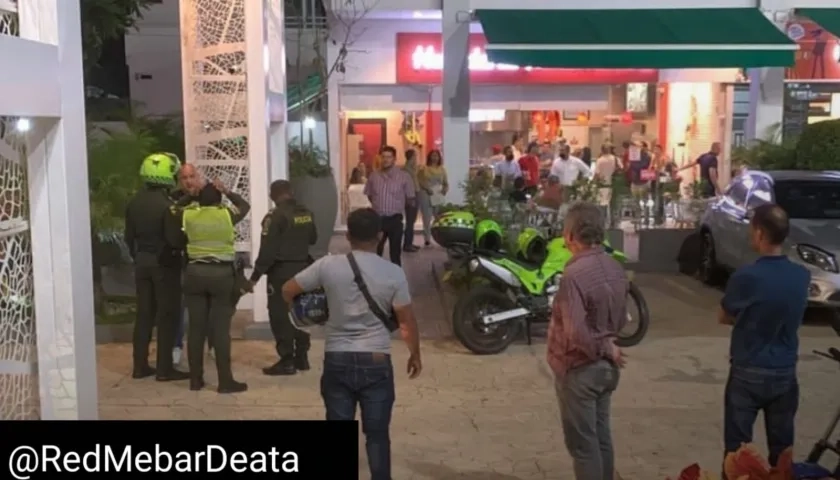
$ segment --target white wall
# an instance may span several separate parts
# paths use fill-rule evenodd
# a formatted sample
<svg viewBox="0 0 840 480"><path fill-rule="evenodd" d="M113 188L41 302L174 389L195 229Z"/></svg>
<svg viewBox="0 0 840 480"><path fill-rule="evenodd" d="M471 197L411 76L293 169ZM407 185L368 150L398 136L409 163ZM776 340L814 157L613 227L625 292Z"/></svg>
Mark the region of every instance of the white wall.
<svg viewBox="0 0 840 480"><path fill-rule="evenodd" d="M339 83L363 85L396 84L396 37L397 33L441 32L441 20L382 20L368 19L359 21L353 25L350 34L352 41L348 47L348 54L345 60L346 74L335 74ZM471 25L471 33L482 33L480 25L476 23ZM345 33L338 31L336 35L342 37ZM328 49L337 48L328 45Z"/></svg>

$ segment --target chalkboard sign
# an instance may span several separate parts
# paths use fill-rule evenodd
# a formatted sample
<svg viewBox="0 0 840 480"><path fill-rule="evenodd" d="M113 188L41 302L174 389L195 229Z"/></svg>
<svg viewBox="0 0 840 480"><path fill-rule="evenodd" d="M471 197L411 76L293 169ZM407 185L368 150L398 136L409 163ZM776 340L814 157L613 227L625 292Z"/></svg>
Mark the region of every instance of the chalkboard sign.
<svg viewBox="0 0 840 480"><path fill-rule="evenodd" d="M800 83L789 82L785 86L784 111L783 115L782 130L783 140L789 140L796 139L808 124L808 120L811 115L811 103L815 101L830 101L831 93L840 93L840 83Z"/></svg>

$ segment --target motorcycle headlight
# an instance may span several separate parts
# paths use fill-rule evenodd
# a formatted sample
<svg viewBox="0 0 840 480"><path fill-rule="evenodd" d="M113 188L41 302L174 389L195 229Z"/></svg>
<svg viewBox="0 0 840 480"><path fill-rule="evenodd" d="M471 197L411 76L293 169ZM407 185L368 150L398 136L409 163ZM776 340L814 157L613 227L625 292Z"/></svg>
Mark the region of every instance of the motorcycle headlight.
<svg viewBox="0 0 840 480"><path fill-rule="evenodd" d="M803 262L810 264L830 273L838 273L838 267L836 259L833 255L817 247L809 245L797 245L796 248L797 253Z"/></svg>
<svg viewBox="0 0 840 480"><path fill-rule="evenodd" d="M480 262L476 259L471 259L468 264L468 268L470 272L474 272L479 268L480 264Z"/></svg>

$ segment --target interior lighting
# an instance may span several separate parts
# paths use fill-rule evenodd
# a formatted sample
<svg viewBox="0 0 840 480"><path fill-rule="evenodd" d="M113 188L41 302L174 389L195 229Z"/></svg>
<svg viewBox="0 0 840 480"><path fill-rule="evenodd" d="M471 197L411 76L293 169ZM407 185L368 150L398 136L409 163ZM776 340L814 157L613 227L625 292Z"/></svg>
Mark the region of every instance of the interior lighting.
<svg viewBox="0 0 840 480"><path fill-rule="evenodd" d="M303 119L303 127L308 130L312 130L316 128L316 120L312 117L308 116Z"/></svg>
<svg viewBox="0 0 840 480"><path fill-rule="evenodd" d="M28 132L31 128L31 122L29 119L25 118L19 118L16 123L15 127L17 131L22 132Z"/></svg>

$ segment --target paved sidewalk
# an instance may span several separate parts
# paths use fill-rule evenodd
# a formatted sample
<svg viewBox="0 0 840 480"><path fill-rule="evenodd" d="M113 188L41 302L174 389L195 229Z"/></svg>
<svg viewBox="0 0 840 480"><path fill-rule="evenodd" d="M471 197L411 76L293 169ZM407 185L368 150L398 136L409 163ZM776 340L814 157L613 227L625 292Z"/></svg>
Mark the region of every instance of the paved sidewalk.
<svg viewBox="0 0 840 480"><path fill-rule="evenodd" d="M448 316L453 296L442 295L431 268L443 262L445 254L437 248L403 256L423 340L424 370L422 377L411 382L402 374L407 355L403 345L395 340L394 353L398 390L392 432L395 478L403 480L526 480L571 478L570 461L563 446L552 379L544 361L545 350L540 337L532 347L519 343L497 356L473 356L452 340ZM653 324L645 342L629 351L630 359L613 402L612 418L618 469L624 479L663 479L695 461L713 470L720 463L722 395L727 370L728 328L716 325L714 315L721 294L686 277L639 274L636 278L652 311ZM313 372L284 379L263 377L258 369L276 360L270 342L239 341L234 344L234 370L239 379L249 382L250 390L242 395L221 396L212 391L188 392L186 383L164 384L130 379L130 344L98 346L102 419L319 419L324 417L318 387L322 341L313 341ZM802 397L797 430L800 456L810 448L840 401L840 367L809 353L813 349L840 345L840 339L825 325L809 325L803 328L800 373ZM333 253L346 253L347 243L337 236L330 247ZM362 478L367 478L364 453L360 452ZM205 376L213 384L216 378L212 365ZM760 444L764 441L760 421L755 431Z"/></svg>
<svg viewBox="0 0 840 480"><path fill-rule="evenodd" d="M394 478L404 480L504 480L571 479L570 462L563 445L552 381L544 361L544 346L516 344L500 356L471 356L453 341L440 336L423 342L424 370L420 378L410 382L402 372L407 357L404 346L395 340L394 353L398 392L392 429ZM649 480L675 476L681 468L696 461L713 470L721 460L721 398L727 370L728 329L714 323L714 312L721 293L700 286L686 277L638 276L653 313L653 324L648 339L628 352L630 357L613 402L612 420L619 473L626 479ZM221 396L212 391L188 392L186 383L170 384L130 380L130 345L105 345L98 347L101 407L103 419L319 419L324 417L318 387L322 341L313 342L314 371L283 379L263 377L258 369L276 359L269 342L241 341L234 344L234 370L239 379L249 382L250 390L242 395ZM840 401L840 366L809 353L813 349L840 345L840 340L827 326L805 326L802 333L801 389L803 393L797 427L800 457L809 449ZM441 301L412 286L421 311L442 313ZM440 320L423 313L420 323L438 325ZM360 451L362 478L368 478L363 455ZM763 444L763 430L759 421L755 435ZM208 368L207 381L215 383L214 369Z"/></svg>

